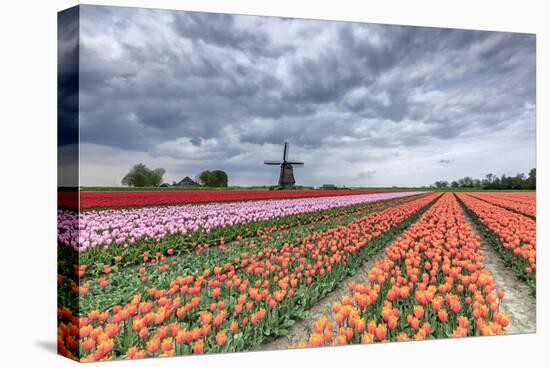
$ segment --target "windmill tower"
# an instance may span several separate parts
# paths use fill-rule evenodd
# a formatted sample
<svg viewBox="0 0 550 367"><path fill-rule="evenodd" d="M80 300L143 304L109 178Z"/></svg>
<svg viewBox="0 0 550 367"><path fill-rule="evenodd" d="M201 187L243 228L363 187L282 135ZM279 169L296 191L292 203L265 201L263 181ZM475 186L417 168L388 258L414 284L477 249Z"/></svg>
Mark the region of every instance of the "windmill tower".
<svg viewBox="0 0 550 367"><path fill-rule="evenodd" d="M284 144L283 157L283 161L269 161L271 160L264 161L264 164L269 165L280 165L280 172L278 184L279 187L288 188L294 188L295 184L295 180L293 170L293 165L299 166L303 166L305 163L301 162L288 161L289 145L286 141Z"/></svg>

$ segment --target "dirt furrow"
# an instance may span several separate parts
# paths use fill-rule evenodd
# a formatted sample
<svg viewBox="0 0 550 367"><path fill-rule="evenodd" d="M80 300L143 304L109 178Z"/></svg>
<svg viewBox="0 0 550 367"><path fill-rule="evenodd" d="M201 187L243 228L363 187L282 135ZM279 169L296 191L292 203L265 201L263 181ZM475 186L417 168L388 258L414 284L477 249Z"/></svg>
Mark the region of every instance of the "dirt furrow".
<svg viewBox="0 0 550 367"><path fill-rule="evenodd" d="M510 324L506 329L509 334L515 334L532 333L536 332L536 298L531 294L527 283L517 278L516 274L511 269L507 267L495 249L488 243L484 239L478 230L477 226L464 211L464 215L470 224L475 234L480 235L480 248L484 258L484 268L492 273L493 279L498 289L505 291L505 296L500 305L500 309L510 316Z"/></svg>
<svg viewBox="0 0 550 367"><path fill-rule="evenodd" d="M334 321L334 314L332 311L332 304L340 299L345 295L349 295L348 286L348 282L363 283L368 283L368 271L372 268L376 261L381 260L385 255L385 247L372 256L361 265L352 276L347 278L339 284L337 288L312 307L308 312L308 317L303 320L297 322L290 328L287 336L283 336L276 339L263 345L261 349L266 350L286 349L291 345L295 345L303 341L307 342L309 334L313 327L314 322L320 317L324 315L331 321Z"/></svg>

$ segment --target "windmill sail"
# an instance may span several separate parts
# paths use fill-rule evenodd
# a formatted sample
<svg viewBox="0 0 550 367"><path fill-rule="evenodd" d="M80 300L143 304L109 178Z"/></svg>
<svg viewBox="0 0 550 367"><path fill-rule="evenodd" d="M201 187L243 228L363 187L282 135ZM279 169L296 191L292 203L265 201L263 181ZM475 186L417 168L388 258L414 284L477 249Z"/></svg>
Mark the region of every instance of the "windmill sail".
<svg viewBox="0 0 550 367"><path fill-rule="evenodd" d="M283 159L283 160L285 163L288 159L288 151L289 149L288 144L286 141L284 144Z"/></svg>

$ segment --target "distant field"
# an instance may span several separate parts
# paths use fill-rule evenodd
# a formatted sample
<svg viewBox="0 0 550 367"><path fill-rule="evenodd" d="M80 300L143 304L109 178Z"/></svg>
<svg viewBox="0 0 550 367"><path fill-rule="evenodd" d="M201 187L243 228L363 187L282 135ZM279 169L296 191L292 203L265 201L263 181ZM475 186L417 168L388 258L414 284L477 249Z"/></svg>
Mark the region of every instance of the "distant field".
<svg viewBox="0 0 550 367"><path fill-rule="evenodd" d="M219 202L276 199L315 197L342 196L375 193L383 193L383 190L264 190L163 190L147 191L128 191L124 192L118 191L84 191L80 193L80 209L105 208L117 208L151 206ZM59 207L70 208L76 206L76 192L58 192Z"/></svg>
<svg viewBox="0 0 550 367"><path fill-rule="evenodd" d="M200 186L198 187L183 187L179 186L161 187L127 187L119 186L107 187L105 186L91 187L84 186L79 188L81 192L98 191L118 191L163 191L213 191L211 190L220 191L245 190L264 191L270 190L268 186L258 186L246 187L234 186L221 188L205 187ZM311 187L306 189L312 189Z"/></svg>
<svg viewBox="0 0 550 367"><path fill-rule="evenodd" d="M108 192L112 191L116 192L135 191L156 191L160 192L175 191L232 191L236 190L249 191L282 191L280 190L273 190L268 186L252 186L248 187L238 186L234 186L223 188L201 187L180 187L176 186L164 187L123 187L119 186L107 187L101 186L103 187L80 187L80 192ZM512 189L494 190L485 190L481 188L451 188L443 189L423 187L347 187L339 190L357 190L380 191L389 192L400 191L424 191L445 192L449 191L454 192L469 192L473 191L494 192L512 192L516 191L525 192L534 192L537 190L518 190ZM299 187L293 190L281 190L284 191L302 191L313 190L313 187Z"/></svg>
<svg viewBox="0 0 550 367"><path fill-rule="evenodd" d="M387 192L400 191L398 192L407 191L419 191L442 192L531 192L535 194L536 190L518 189L494 189L486 190L482 188L440 188L418 187L414 188L408 187L351 187L348 189L357 190L382 190Z"/></svg>

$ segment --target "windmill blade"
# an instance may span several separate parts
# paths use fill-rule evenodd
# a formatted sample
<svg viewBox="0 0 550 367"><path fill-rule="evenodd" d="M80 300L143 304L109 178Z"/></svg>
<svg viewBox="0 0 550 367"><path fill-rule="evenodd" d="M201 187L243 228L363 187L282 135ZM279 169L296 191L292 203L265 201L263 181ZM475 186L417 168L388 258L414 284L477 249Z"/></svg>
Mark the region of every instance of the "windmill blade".
<svg viewBox="0 0 550 367"><path fill-rule="evenodd" d="M263 162L265 163L263 164L270 165L280 165L284 162L271 160L267 160Z"/></svg>
<svg viewBox="0 0 550 367"><path fill-rule="evenodd" d="M305 164L302 162L296 162L288 161L290 162L285 162L292 165L300 166L302 166Z"/></svg>
<svg viewBox="0 0 550 367"><path fill-rule="evenodd" d="M287 142L285 142L284 145L283 157L283 161L287 161L288 157L289 147Z"/></svg>

